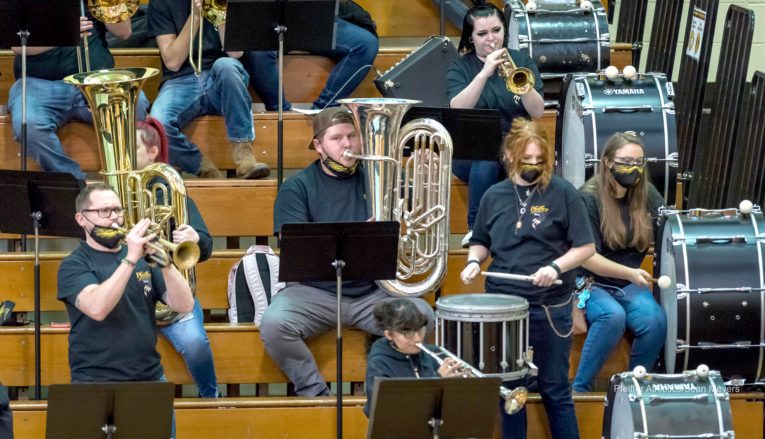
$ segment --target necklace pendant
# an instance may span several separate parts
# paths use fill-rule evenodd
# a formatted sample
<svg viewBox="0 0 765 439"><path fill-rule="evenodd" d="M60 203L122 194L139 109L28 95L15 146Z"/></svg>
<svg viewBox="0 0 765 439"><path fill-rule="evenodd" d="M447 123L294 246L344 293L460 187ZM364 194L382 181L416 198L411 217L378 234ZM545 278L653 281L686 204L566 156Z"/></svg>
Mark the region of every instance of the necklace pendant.
<svg viewBox="0 0 765 439"><path fill-rule="evenodd" d="M521 229L522 227L522 222L520 218L516 223L516 229Z"/></svg>

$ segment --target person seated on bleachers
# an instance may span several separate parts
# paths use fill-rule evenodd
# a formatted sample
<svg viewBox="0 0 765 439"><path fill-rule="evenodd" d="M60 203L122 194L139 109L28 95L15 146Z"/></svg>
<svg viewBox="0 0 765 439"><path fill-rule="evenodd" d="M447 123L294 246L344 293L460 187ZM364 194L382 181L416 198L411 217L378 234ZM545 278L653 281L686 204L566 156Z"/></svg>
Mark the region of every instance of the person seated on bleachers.
<svg viewBox="0 0 765 439"><path fill-rule="evenodd" d="M79 88L62 80L63 78L79 71L76 47L28 47L26 94L27 122L27 143L29 156L38 162L44 171L72 173L77 179L83 180L87 177L76 161L67 156L56 131L70 121L82 121L92 124L92 115ZM107 29L119 38L126 39L131 36L131 24L129 20L112 24L105 24L95 20L86 8L86 16L80 18L80 32L88 32L89 61L91 70L114 68L114 59L109 51L105 36ZM9 108L13 116L13 129L15 140L21 144L22 109L21 47L14 47L14 73L16 80L9 92ZM138 120L144 119L149 104L142 92L136 110ZM84 51L82 51L81 65L85 68Z"/></svg>
<svg viewBox="0 0 765 439"><path fill-rule="evenodd" d="M182 356L187 367L197 386L199 396L203 398L215 398L219 396L215 367L208 337L205 330L203 313L199 300L195 298L193 312L184 314L173 312L162 305L158 306L156 316L160 334L167 338L178 353ZM147 166L156 162L167 163L168 149L168 141L161 123L153 117L147 117L146 122L137 122L136 133L137 158L136 169L143 169ZM200 249L199 264L212 256L213 242L206 225L193 199L186 196L189 224L177 227L171 233L173 243L179 243L189 241L196 243ZM155 183L168 184L159 180ZM158 200L160 204L166 200Z"/></svg>
<svg viewBox="0 0 765 439"><path fill-rule="evenodd" d="M508 133L514 120L521 118L540 118L544 112L543 89L541 77L533 60L523 52L506 49L505 16L493 3L478 2L466 13L459 48L460 56L454 60L446 73L447 93L452 108L495 109L499 111L503 136ZM462 247L468 247L481 199L486 191L504 177L504 171L499 158L495 161L473 160L454 160L452 170L455 176L468 184L469 195L467 219L468 231L462 241ZM511 56L516 66L528 68L535 79L535 84L528 92L519 95L507 90L505 79L498 74L505 54Z"/></svg>
<svg viewBox="0 0 765 439"><path fill-rule="evenodd" d="M370 15L360 6L351 0L340 0L338 14L335 20L336 28L336 49L323 52L313 52L314 55L325 56L336 62L323 89L312 105L312 109L321 109L336 105L337 100L347 98L363 81L374 62L379 48L375 24ZM250 76L250 84L261 99L268 111L276 111L278 107L278 77L277 52L247 52L242 61ZM285 99L283 103L283 110L291 110L291 104Z"/></svg>
<svg viewBox="0 0 765 439"><path fill-rule="evenodd" d="M341 107L331 107L320 112L314 119L312 145L319 154L319 159L281 185L274 208L274 233L279 236L283 224L294 223L366 221L373 216L369 202L366 173L363 165L355 159L344 157L343 153L347 149L359 155L361 147L359 135L349 112ZM314 358L304 341L336 327L337 317L336 282L306 282L290 284L273 297L273 301L263 314L260 327L260 334L268 353L294 384L296 393L301 396L329 395L329 388L319 372ZM383 331L375 325L372 313L373 306L378 303L395 299L372 282L349 282L342 283L342 322L376 335L382 335ZM410 299L431 323L434 319L433 310L426 301L416 298Z"/></svg>
<svg viewBox="0 0 765 439"><path fill-rule="evenodd" d="M152 107L151 114L162 122L166 130L170 145L170 163L184 171L205 178L223 178L221 172L211 160L202 154L181 130L199 116L210 114L222 115L225 121L228 144L237 167L236 172L238 177L248 179L265 178L271 173L267 164L257 162L252 152L252 142L255 136L252 109L252 100L247 89L248 75L237 58L242 56L241 52L226 52L222 51L225 25L216 28L207 20L201 19L202 0L195 0L193 15L191 5L188 1L174 0L151 0L148 11L149 36L156 37L163 65L163 81L158 95ZM189 38L197 39L200 20L203 26L202 61L198 76L189 61ZM192 55L197 63L197 41Z"/></svg>
<svg viewBox="0 0 765 439"><path fill-rule="evenodd" d="M465 373L458 367L459 363L453 358L445 358L441 365L431 356L422 351L417 344L424 343L428 320L409 299L398 299L379 303L373 309L374 320L379 329L383 331L383 337L373 343L367 357L366 388L367 402L363 411L369 417L372 403L375 378L423 378L459 376ZM432 351L437 351L436 346L425 346Z"/></svg>
<svg viewBox="0 0 765 439"><path fill-rule="evenodd" d="M629 371L641 364L649 371L653 368L664 343L667 327L666 317L662 308L655 300L649 286L652 276L640 267L654 236L652 216L656 217L665 200L648 180L642 140L632 132L613 134L605 144L597 174L588 180L580 190L588 213L590 227L595 238L597 253L584 263L578 271L580 275L594 277L596 283L586 303L586 317L589 327L573 386L574 391L591 392L593 380L623 336L626 328L635 334L630 357Z"/></svg>
<svg viewBox="0 0 765 439"><path fill-rule="evenodd" d="M157 334L155 319L156 302L161 301L180 313L193 312L194 299L188 283L173 264L163 267L149 265L143 255L154 251L145 247L155 236L147 233L150 223L149 219L142 219L123 237L115 232L112 226L124 224L124 211L119 198L112 188L103 182L85 186L77 197L75 220L84 231L85 241L61 262L58 272L58 299L65 304L71 324L69 335L69 362L72 383L141 381L166 381L156 346Z"/></svg>
<svg viewBox="0 0 765 439"><path fill-rule="evenodd" d="M13 421L12 414L9 403L8 395L5 387L0 386L0 438L11 439L14 437L13 430Z"/></svg>

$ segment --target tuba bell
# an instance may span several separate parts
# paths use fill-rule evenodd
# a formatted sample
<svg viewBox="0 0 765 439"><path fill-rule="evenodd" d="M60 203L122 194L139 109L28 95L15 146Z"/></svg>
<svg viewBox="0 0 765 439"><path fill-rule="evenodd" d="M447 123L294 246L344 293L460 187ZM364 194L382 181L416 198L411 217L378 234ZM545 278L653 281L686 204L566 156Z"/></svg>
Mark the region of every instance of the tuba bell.
<svg viewBox="0 0 765 439"><path fill-rule="evenodd" d="M368 99L346 99L337 101L349 108L360 134L362 153L356 156L347 150L346 155L364 162L374 221L397 221L401 224L398 251L397 276L395 280L377 280L378 286L393 296L416 297L436 290L442 284L446 271L449 234L449 200L451 177L452 140L446 129L439 123L431 119L417 119L408 123L399 130L404 113L418 101L401 99L372 98ZM411 155L404 157L405 148L411 145Z"/></svg>

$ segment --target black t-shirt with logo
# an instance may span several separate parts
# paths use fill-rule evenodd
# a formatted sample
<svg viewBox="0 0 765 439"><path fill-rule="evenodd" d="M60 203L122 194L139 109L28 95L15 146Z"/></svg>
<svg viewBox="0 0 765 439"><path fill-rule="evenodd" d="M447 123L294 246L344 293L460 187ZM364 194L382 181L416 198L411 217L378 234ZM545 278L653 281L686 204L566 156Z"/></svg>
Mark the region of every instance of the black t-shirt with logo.
<svg viewBox="0 0 765 439"><path fill-rule="evenodd" d="M60 80L69 75L78 73L77 51L76 47L57 47L40 54L27 57L27 76L36 78L50 80ZM88 32L92 33L88 38L88 50L91 70L109 69L114 67L114 60L109 50L105 36L106 32L105 25L91 16L90 12L86 10L86 15L93 23L93 28ZM21 56L17 54L14 58L14 74L16 79L21 79ZM84 59L85 55L84 46L80 41L82 68L86 67Z"/></svg>
<svg viewBox="0 0 765 439"><path fill-rule="evenodd" d="M123 245L119 252L103 252L92 248L83 241L79 247L62 261L58 274L58 299L65 303L71 323L69 338L69 361L72 382L88 382L158 380L163 373L159 354L156 349L155 304L167 292L160 268L150 267L142 258L137 262L124 293L115 307L102 322L93 320L78 309L75 304L78 295L87 285L100 284L112 276L127 254L127 247Z"/></svg>
<svg viewBox="0 0 765 439"><path fill-rule="evenodd" d="M566 253L570 248L583 246L594 241L587 219L585 207L581 197L570 183L554 175L544 192L534 186L516 186L509 178L496 184L485 193L481 201L470 243L482 245L491 251L492 261L488 271L525 275L530 275ZM564 302L575 288L575 272L569 271L560 276L564 284L538 288L529 282L508 280L491 277L486 277L485 286L487 292L509 294L524 297L531 305L550 305ZM528 198L525 214L520 215L518 196L525 200ZM521 228L515 228L520 216Z"/></svg>
<svg viewBox="0 0 765 439"><path fill-rule="evenodd" d="M602 236L600 225L601 221L601 205L597 195L589 192L580 191L584 201L588 216L589 222L595 241L597 252L604 257L614 262L632 268L640 267L648 250L640 251L632 247L620 249L613 249L608 247ZM650 182L648 186L647 209L652 218L651 223L655 225L655 220L658 216L659 208L665 205L664 199L655 187ZM627 280L598 276L582 267L578 269L578 275L592 276L597 283L615 286L620 288L629 284ZM621 219L627 229L627 242L632 239L633 234L627 196L618 200Z"/></svg>
<svg viewBox="0 0 765 439"><path fill-rule="evenodd" d="M148 19L148 33L150 37L156 37L162 35L179 35L189 17L191 10L191 3L187 1L169 0L152 0L149 4L147 15ZM217 59L226 56L222 49L219 33L213 24L204 18L203 27L202 70L209 70ZM194 73L188 57L177 72L170 71L163 62L163 71L162 80L164 81ZM194 34L194 59L196 63L198 43L198 33Z"/></svg>
<svg viewBox="0 0 765 439"><path fill-rule="evenodd" d="M278 236L284 223L358 222L365 221L371 217L371 206L367 199L366 173L362 165L358 165L358 171L348 179L340 179L328 175L322 170L320 161L316 160L304 170L287 180L280 188L274 207L274 234ZM349 282L343 282L342 296L357 297L368 293L378 288L373 282ZM306 282L305 284L336 294L336 282Z"/></svg>

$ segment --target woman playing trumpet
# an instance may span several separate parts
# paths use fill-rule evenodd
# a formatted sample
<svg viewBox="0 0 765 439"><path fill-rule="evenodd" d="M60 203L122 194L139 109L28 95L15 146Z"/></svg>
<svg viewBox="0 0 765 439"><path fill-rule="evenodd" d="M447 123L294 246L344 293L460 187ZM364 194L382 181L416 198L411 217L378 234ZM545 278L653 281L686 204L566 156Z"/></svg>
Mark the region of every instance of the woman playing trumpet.
<svg viewBox="0 0 765 439"><path fill-rule="evenodd" d="M364 408L365 415L369 416L373 395L374 381L376 377L397 378L417 378L461 376L464 372L458 368L459 362L452 358L447 358L439 365L436 359L423 352L417 345L423 343L426 333L428 319L418 309L411 300L403 299L398 299L391 301L380 302L376 305L373 312L374 318L378 326L383 332L384 336L373 343L368 355L366 379L367 403Z"/></svg>
<svg viewBox="0 0 765 439"><path fill-rule="evenodd" d="M459 49L461 56L453 62L447 72L447 90L451 108L499 109L502 125L502 135L507 134L514 119L518 117L529 118L537 118L543 115L544 107L542 82L537 68L531 58L519 51L506 49L505 15L492 3L477 2L465 15ZM453 174L469 184L468 228L472 231L481 198L488 188L500 180L505 175L498 156L496 161L453 160ZM535 82L528 92L521 95L508 91L505 79L499 75L499 67L508 62L508 55L516 66L529 69L530 79ZM463 247L467 247L470 233L462 241Z"/></svg>

